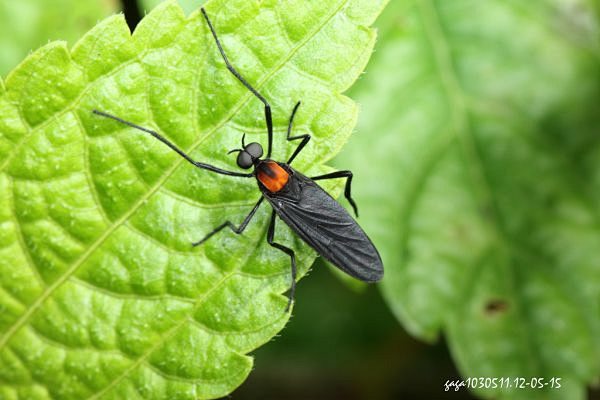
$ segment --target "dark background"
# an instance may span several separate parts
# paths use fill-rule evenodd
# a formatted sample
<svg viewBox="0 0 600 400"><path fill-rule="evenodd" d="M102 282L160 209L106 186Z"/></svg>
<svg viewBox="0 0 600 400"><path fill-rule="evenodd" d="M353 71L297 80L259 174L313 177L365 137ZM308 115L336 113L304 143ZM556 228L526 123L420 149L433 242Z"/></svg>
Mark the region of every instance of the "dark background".
<svg viewBox="0 0 600 400"><path fill-rule="evenodd" d="M431 345L412 339L401 327L388 309L375 286L369 286L361 293L351 290L329 271L327 266L318 259L310 273L298 284L293 317L280 335L254 352L255 367L246 382L228 397L235 400L250 399L299 399L357 400L442 398L447 399L474 399L467 390L444 393L444 385L447 379L460 379L442 339Z"/></svg>

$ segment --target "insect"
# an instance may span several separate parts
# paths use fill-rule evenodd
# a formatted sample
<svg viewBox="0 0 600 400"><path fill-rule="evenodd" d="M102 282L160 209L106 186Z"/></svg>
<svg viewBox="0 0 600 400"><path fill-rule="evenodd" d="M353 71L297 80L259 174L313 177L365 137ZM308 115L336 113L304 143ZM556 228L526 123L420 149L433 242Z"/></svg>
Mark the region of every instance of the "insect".
<svg viewBox="0 0 600 400"><path fill-rule="evenodd" d="M345 177L345 197L358 217L357 207L351 196L351 185L353 174L349 171L339 171L309 178L292 168L291 163L307 144L312 137L308 134L291 136L294 117L301 103L297 102L292 111L287 128L287 141L301 140L295 150L285 163L271 159L273 135L271 108L267 100L252 86L242 76L229 61L212 24L205 10L200 8L228 70L259 100L263 102L268 141L266 158L262 158L264 148L257 142L245 144L245 134L241 141L241 148L231 150L228 154L237 153L237 166L243 170L254 169L250 173L230 171L208 164L196 161L167 139L156 132L101 111L93 110L95 114L115 120L131 127L148 133L169 147L194 166L224 175L245 178L255 178L262 195L249 213L238 227L228 220L215 228L202 239L191 244L195 246L200 245L223 229L228 228L236 234L241 234L266 198L272 209L267 235L268 244L289 255L291 264L291 283L286 313L294 298L297 272L295 251L274 241L276 216L282 220L302 239L322 256L344 272L362 281L373 282L380 280L383 276L383 266L379 253L368 236L344 208L314 181Z"/></svg>

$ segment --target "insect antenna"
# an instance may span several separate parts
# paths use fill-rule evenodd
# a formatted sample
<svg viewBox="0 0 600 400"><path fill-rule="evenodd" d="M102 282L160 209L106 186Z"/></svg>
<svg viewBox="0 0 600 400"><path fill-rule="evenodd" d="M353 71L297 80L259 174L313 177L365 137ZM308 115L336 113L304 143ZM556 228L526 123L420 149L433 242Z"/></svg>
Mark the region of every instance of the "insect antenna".
<svg viewBox="0 0 600 400"><path fill-rule="evenodd" d="M248 178L253 177L253 174L242 173L238 172L228 171L212 165L200 162L194 160L182 150L173 143L161 135L154 131L128 121L116 116L97 110L92 110L93 113L100 116L111 119L138 130L148 133L166 145L190 163L199 168L204 169L221 174L231 176L244 177Z"/></svg>
<svg viewBox="0 0 600 400"><path fill-rule="evenodd" d="M233 66L228 59L214 28L204 8L200 8L205 19L214 38L219 51L229 71L249 90L264 104L264 110L268 136L268 145L267 158L271 158L273 135L273 130L271 110L270 104L268 102L256 89L249 84L246 80Z"/></svg>

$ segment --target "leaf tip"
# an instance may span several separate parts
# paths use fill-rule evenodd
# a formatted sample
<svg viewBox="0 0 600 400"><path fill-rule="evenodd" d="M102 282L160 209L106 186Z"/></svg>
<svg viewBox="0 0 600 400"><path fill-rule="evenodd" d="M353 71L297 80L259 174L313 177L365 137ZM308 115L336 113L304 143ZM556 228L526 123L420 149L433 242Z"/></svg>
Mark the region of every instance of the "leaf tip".
<svg viewBox="0 0 600 400"><path fill-rule="evenodd" d="M176 0L167 0L158 5L142 18L132 34L132 38L137 42L147 44L157 45L164 39L170 41L168 37L174 34L174 32L179 30L187 18L185 12Z"/></svg>
<svg viewBox="0 0 600 400"><path fill-rule="evenodd" d="M76 53L83 44L88 42L92 38L98 36L100 32L108 31L113 30L119 31L122 33L124 29L130 36L131 33L127 24L123 13L116 13L102 20L86 33L73 45L72 50L73 53Z"/></svg>
<svg viewBox="0 0 600 400"><path fill-rule="evenodd" d="M22 61L7 75L5 83L6 85L4 90L8 90L18 78L21 72L32 68L43 59L51 55L56 55L62 57L70 58L70 54L68 49L67 42L63 40L52 41L32 52Z"/></svg>

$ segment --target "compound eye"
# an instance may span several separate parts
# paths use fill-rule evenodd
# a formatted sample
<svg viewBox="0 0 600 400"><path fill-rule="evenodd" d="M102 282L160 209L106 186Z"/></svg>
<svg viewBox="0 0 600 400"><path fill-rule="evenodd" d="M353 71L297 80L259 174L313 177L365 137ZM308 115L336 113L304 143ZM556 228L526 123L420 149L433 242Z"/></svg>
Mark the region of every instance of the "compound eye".
<svg viewBox="0 0 600 400"><path fill-rule="evenodd" d="M255 158L260 158L263 154L263 149L262 147L259 143L253 142L246 146L244 150L252 157Z"/></svg>
<svg viewBox="0 0 600 400"><path fill-rule="evenodd" d="M238 153L237 161L237 165L241 168L246 169L250 168L253 164L252 157L246 151L242 151Z"/></svg>

